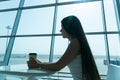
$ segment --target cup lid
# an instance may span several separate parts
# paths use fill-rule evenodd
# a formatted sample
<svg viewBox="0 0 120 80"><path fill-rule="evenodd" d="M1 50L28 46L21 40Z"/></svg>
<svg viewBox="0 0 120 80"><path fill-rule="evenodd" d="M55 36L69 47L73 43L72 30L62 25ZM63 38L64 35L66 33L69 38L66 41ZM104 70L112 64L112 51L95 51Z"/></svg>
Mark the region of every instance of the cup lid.
<svg viewBox="0 0 120 80"><path fill-rule="evenodd" d="M29 53L29 55L37 55L37 53Z"/></svg>

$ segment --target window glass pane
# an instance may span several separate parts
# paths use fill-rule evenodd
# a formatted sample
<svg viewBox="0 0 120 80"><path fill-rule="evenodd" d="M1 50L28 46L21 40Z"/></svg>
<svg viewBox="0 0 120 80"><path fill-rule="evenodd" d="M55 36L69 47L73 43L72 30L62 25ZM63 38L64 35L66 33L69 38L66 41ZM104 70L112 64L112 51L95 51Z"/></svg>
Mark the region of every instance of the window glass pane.
<svg viewBox="0 0 120 80"><path fill-rule="evenodd" d="M118 29L117 30L117 25L116 20L114 7L113 2L113 0L105 0L104 2L105 12L106 22L107 30L110 31L117 31Z"/></svg>
<svg viewBox="0 0 120 80"><path fill-rule="evenodd" d="M4 12L0 13L0 36L6 36L10 35L13 27L14 22L16 15L16 11L10 11L8 12ZM3 37L5 38L1 37L0 38L0 57L1 55L0 60L3 60L4 58L5 52L8 44L9 38L10 37Z"/></svg>
<svg viewBox="0 0 120 80"><path fill-rule="evenodd" d="M12 56L10 60L10 64L12 64L16 63L14 64L22 62L21 64L27 63L26 62L28 59L28 54L32 52L39 54L38 55L38 59L44 62L44 61L48 62L49 58L48 56L50 51L50 49L51 37L24 37L20 38L16 38L15 41L14 46L12 51L12 55L15 55L13 56ZM20 59L23 58L22 60Z"/></svg>
<svg viewBox="0 0 120 80"><path fill-rule="evenodd" d="M29 34L48 34L52 33L53 19L54 13L53 15L54 11L54 7L48 7L50 8L45 8L35 9L25 10L23 11L19 25L18 32L17 30L17 35L22 34L20 35Z"/></svg>
<svg viewBox="0 0 120 80"><path fill-rule="evenodd" d="M98 68L99 73L103 75L106 75L107 73L107 67L108 66L104 65L104 60L106 59L106 55L105 46L104 35L87 35L87 38L91 49L95 60L96 64Z"/></svg>
<svg viewBox="0 0 120 80"><path fill-rule="evenodd" d="M102 19L101 10L101 6L100 2L88 2L90 3L86 3L74 4L70 5L58 6L58 13L57 17L58 15L57 20L58 18L57 23L57 25L56 32L59 33L61 26L61 20L65 17L70 15L74 15L78 17L79 18L81 22L85 32L92 32L103 31Z"/></svg>
<svg viewBox="0 0 120 80"><path fill-rule="evenodd" d="M113 56L119 57L120 55L120 43L118 34L109 34L108 36L109 44L109 48L111 58Z"/></svg>
<svg viewBox="0 0 120 80"><path fill-rule="evenodd" d="M3 61L6 49L8 42L9 38L0 38L0 66L2 61Z"/></svg>
<svg viewBox="0 0 120 80"><path fill-rule="evenodd" d="M106 53L105 48L105 46L104 35L87 35L87 38L92 51L94 55L98 56L99 55L106 55L105 51Z"/></svg>
<svg viewBox="0 0 120 80"><path fill-rule="evenodd" d="M13 11L9 12L4 12L0 13L0 36L3 35L10 35L13 27L14 22L16 15L16 11Z"/></svg>
<svg viewBox="0 0 120 80"><path fill-rule="evenodd" d="M15 8L19 6L19 4L20 0L7 0L9 1L4 1L0 2L0 9Z"/></svg>
<svg viewBox="0 0 120 80"><path fill-rule="evenodd" d="M69 42L68 39L63 39L62 36L57 36L55 37L54 54L56 57L57 55L61 55L59 57L62 56L66 50ZM57 57L57 59L60 59ZM55 58L54 58L55 59ZM56 61L56 60L55 60Z"/></svg>
<svg viewBox="0 0 120 80"><path fill-rule="evenodd" d="M120 39L118 35L119 34L109 34L108 36L109 46L110 58L110 62L113 64L120 65L120 40L118 39Z"/></svg>
<svg viewBox="0 0 120 80"><path fill-rule="evenodd" d="M4 54L7 46L6 45L6 38L0 38L0 54Z"/></svg>
<svg viewBox="0 0 120 80"><path fill-rule="evenodd" d="M39 5L46 4L55 3L55 0L33 0L35 1L31 0L25 0L25 2L24 6L30 6Z"/></svg>

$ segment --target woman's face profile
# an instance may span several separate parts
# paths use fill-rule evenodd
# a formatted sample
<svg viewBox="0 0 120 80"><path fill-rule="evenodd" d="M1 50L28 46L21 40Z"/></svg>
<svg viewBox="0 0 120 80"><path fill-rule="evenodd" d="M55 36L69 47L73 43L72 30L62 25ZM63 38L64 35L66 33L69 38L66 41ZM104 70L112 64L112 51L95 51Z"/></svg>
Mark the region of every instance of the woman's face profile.
<svg viewBox="0 0 120 80"><path fill-rule="evenodd" d="M65 29L64 29L62 26L60 31L62 34L63 38L68 38L69 36Z"/></svg>

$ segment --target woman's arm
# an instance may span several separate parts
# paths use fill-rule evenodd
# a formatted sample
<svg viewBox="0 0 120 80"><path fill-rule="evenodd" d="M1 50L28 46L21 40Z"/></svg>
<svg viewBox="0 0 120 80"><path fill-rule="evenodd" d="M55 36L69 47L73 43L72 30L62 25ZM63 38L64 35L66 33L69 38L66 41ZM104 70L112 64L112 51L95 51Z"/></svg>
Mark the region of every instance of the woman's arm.
<svg viewBox="0 0 120 80"><path fill-rule="evenodd" d="M80 47L79 48L79 43L77 39L73 39L75 40L72 40L64 54L56 63L46 63L38 62L37 60L33 59L33 60L28 62L28 66L32 67L30 68L35 68L40 67L47 70L57 71L61 69L71 62L79 51Z"/></svg>

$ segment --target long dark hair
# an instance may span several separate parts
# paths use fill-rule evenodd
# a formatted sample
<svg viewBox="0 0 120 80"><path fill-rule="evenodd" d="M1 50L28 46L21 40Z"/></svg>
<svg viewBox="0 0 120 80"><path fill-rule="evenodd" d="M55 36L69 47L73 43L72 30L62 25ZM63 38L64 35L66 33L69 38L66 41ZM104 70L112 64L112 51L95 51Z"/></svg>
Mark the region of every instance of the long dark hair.
<svg viewBox="0 0 120 80"><path fill-rule="evenodd" d="M77 38L79 41L80 45L80 49L81 53L80 52L82 59L82 66L83 78L85 77L86 79L84 80L100 80L100 78L95 62L90 48L86 37L84 31L80 22L78 18L77 17L72 15L72 16L65 17L61 22L62 25L68 34L69 34L73 37Z"/></svg>

